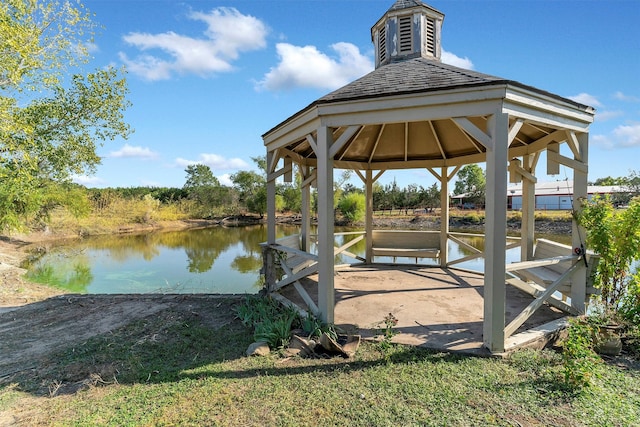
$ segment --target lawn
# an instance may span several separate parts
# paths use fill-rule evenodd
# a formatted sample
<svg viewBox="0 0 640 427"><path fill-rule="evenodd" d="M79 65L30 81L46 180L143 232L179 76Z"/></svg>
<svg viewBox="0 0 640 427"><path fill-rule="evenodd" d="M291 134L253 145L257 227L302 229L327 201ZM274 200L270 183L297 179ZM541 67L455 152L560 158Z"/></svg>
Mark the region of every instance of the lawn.
<svg viewBox="0 0 640 427"><path fill-rule="evenodd" d="M217 302L195 311L173 307L135 321L117 329L55 351L40 360L37 368L23 371L0 383L0 425L136 425L210 425L345 426L428 425L465 426L488 425L519 426L542 425L567 426L626 426L640 423L640 377L637 361L623 357L608 360L598 366L592 386L575 390L564 385L561 356L554 351L524 351L513 354L509 359L467 357L409 347L366 342L361 345L355 357L286 358L277 352L265 357L245 357L244 352L252 340L252 333L233 316L233 302L223 305ZM216 322L211 322L206 310L216 311Z"/></svg>

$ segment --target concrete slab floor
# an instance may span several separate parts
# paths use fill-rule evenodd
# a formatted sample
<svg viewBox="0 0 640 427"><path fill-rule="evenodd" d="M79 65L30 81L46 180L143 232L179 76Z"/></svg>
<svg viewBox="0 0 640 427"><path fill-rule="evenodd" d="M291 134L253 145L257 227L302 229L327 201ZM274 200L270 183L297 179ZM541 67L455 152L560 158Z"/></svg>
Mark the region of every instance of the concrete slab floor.
<svg viewBox="0 0 640 427"><path fill-rule="evenodd" d="M334 277L335 293L335 325L344 327L355 326L364 338L371 338L380 334L380 330L385 328L384 319L390 312L397 320L393 342L447 351L481 354L490 354L483 346L482 332L483 328L483 276L477 273L421 266L375 264L371 265L359 265L337 269ZM506 320L507 324L521 312L533 299L531 296L507 284L506 305ZM516 333L534 328L562 318L566 315L554 308L545 305L538 310ZM301 282L313 299L317 301L317 275L312 275ZM303 307L305 306L293 286L280 292L287 298Z"/></svg>

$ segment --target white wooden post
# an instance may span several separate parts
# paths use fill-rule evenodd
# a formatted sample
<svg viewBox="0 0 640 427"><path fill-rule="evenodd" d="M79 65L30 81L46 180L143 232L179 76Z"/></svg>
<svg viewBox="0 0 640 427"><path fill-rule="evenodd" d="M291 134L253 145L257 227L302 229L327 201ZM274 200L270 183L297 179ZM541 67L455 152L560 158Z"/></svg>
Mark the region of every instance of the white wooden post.
<svg viewBox="0 0 640 427"><path fill-rule="evenodd" d="M366 250L365 255L366 263L370 264L372 261L372 250L373 208L373 179L371 170L366 170L365 175L366 176L365 183L366 210L365 215L365 234Z"/></svg>
<svg viewBox="0 0 640 427"><path fill-rule="evenodd" d="M533 256L533 251L535 236L535 182L525 177L522 181L522 201L521 240L521 260L526 261L531 260ZM527 171L533 174L535 170L535 160L533 155L525 155L523 158L523 168Z"/></svg>
<svg viewBox="0 0 640 427"><path fill-rule="evenodd" d="M331 129L326 126L320 126L317 131L317 143L318 147L317 160L318 219L318 304L321 320L327 323L334 323L335 298L334 291L334 212L333 189L333 159L330 155L330 149L333 142Z"/></svg>
<svg viewBox="0 0 640 427"><path fill-rule="evenodd" d="M571 297L571 305L580 313L584 313L586 309L586 276L587 270L585 264L580 264L580 268L576 269L572 276ZM573 208L576 214L580 213L582 209L582 202L588 198L588 188L587 170L579 170L576 168L573 173ZM577 155L574 159L587 166L588 162L588 133L585 133L577 135L579 159ZM586 232L584 228L579 226L574 218L572 222L572 248L585 248L584 241Z"/></svg>
<svg viewBox="0 0 640 427"><path fill-rule="evenodd" d="M507 199L507 184L508 118L508 114L502 113L496 113L489 118L487 130L491 139L491 146L487 146L486 159L486 203L484 269L484 305L483 340L486 347L493 352L504 352L505 332L506 264L506 221Z"/></svg>
<svg viewBox="0 0 640 427"><path fill-rule="evenodd" d="M303 184L301 190L301 212L302 216L301 227L301 249L309 253L310 247L311 203L311 182L306 180L308 179L310 172L310 168L307 166L300 166L300 170Z"/></svg>
<svg viewBox="0 0 640 427"><path fill-rule="evenodd" d="M440 262L441 267L445 268L448 262L448 245L449 223L449 193L448 186L449 182L448 167L444 167L441 169L440 180L441 186L440 190L441 194L440 200L441 208L440 250L441 257Z"/></svg>
<svg viewBox="0 0 640 427"><path fill-rule="evenodd" d="M276 194L276 185L275 178L271 179L267 178L266 187L267 191L267 242L271 244L275 243L276 237L276 206L275 202ZM267 152L267 164L269 165L274 154L273 152ZM270 174L267 174L268 177Z"/></svg>

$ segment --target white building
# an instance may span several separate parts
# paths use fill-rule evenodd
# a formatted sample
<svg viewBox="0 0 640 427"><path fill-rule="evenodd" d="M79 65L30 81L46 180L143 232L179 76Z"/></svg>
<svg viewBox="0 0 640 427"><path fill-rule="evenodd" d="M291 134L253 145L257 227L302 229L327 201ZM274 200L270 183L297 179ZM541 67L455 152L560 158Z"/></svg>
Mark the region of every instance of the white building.
<svg viewBox="0 0 640 427"><path fill-rule="evenodd" d="M546 182L535 183L535 210L570 210L574 208L573 203L573 181L566 181ZM522 183L509 185L507 189L508 203L508 208L514 210L518 210L522 209ZM588 198L591 199L595 194L604 195L618 193L624 190L619 186L593 186L591 185L587 187Z"/></svg>

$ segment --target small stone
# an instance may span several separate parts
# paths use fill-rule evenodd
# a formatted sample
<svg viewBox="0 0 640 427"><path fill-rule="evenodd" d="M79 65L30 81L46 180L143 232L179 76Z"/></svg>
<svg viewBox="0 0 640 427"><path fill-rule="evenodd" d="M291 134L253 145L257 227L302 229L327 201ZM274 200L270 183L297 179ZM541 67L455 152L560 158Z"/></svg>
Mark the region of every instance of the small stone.
<svg viewBox="0 0 640 427"><path fill-rule="evenodd" d="M265 356L269 354L270 354L270 349L267 343L266 342L258 341L260 342L255 342L250 345L249 346L246 352L247 357L248 356Z"/></svg>

